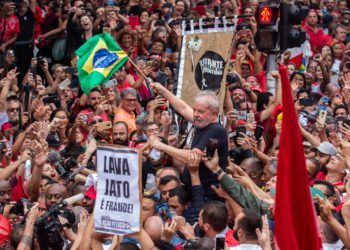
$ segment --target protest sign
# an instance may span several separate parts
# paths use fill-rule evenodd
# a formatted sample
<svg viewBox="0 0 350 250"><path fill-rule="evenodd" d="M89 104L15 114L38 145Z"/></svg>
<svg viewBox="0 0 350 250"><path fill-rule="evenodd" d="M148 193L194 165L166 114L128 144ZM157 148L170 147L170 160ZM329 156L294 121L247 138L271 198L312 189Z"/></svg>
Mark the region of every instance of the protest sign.
<svg viewBox="0 0 350 250"><path fill-rule="evenodd" d="M95 220L95 230L99 232L121 235L129 234L135 232L139 232L140 228L140 222L141 208L140 204L141 196L141 183L140 178L141 174L140 167L140 158L137 150L128 148L120 148L113 146L97 146L97 172L98 176L97 187L97 194L94 212Z"/></svg>
<svg viewBox="0 0 350 250"><path fill-rule="evenodd" d="M222 111L225 91L226 77L228 69L228 61L230 58L234 35L233 31L235 27L233 27L206 29L197 30L193 29L183 32L182 43L180 54L180 58L176 90L176 95L192 107L194 103L193 97L201 90L211 90L217 93L220 103L220 111Z"/></svg>

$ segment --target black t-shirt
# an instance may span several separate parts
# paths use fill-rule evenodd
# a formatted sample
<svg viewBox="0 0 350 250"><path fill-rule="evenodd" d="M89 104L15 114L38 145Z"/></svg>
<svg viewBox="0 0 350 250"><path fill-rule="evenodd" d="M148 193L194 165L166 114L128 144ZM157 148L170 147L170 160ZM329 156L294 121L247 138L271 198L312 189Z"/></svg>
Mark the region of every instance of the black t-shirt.
<svg viewBox="0 0 350 250"><path fill-rule="evenodd" d="M20 33L18 33L17 41L28 41L32 39L33 37L33 33L35 21L35 16L33 12L29 9L28 10L25 15L22 16L17 14L18 20L19 18L20 29Z"/></svg>
<svg viewBox="0 0 350 250"><path fill-rule="evenodd" d="M155 178L157 169L153 166L149 160L147 160L142 163L142 181L143 191L145 188L147 183L152 185L152 181L155 186Z"/></svg>
<svg viewBox="0 0 350 250"><path fill-rule="evenodd" d="M192 142L191 149L197 148L203 151L207 146L209 138L214 138L218 140L218 149L219 161L219 165L225 172L226 168L228 155L228 139L227 134L224 128L221 124L217 123L213 123L202 129L196 128L194 137ZM205 165L203 162L201 162L199 168L200 181L204 188L204 194L206 199L218 199L218 197L215 193L210 186L213 185L218 185L218 181L216 175L211 172ZM183 181L187 190L191 190L191 178L186 167L183 174Z"/></svg>

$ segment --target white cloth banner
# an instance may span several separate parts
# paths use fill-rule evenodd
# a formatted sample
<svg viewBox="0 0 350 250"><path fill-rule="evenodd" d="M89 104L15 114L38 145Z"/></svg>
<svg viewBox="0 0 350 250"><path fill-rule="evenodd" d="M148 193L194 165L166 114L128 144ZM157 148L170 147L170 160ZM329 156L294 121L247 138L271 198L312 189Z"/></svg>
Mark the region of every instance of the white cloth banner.
<svg viewBox="0 0 350 250"><path fill-rule="evenodd" d="M95 230L99 232L121 235L129 234L135 232L139 232L140 228L140 192L141 188L139 160L139 155L137 150L126 148L117 148L109 146L97 146L97 172L98 176L97 187L97 194L94 211L95 221Z"/></svg>

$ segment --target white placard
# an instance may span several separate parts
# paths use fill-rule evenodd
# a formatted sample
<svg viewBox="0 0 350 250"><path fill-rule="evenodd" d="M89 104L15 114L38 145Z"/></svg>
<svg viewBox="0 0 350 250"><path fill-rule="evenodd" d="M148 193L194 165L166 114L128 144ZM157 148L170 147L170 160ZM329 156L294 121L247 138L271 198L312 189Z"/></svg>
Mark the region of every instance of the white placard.
<svg viewBox="0 0 350 250"><path fill-rule="evenodd" d="M126 148L116 148L109 146L97 146L97 171L98 175L97 188L97 194L94 211L95 221L95 230L99 232L108 233L118 235L124 235L140 231L140 186L139 155L137 150Z"/></svg>

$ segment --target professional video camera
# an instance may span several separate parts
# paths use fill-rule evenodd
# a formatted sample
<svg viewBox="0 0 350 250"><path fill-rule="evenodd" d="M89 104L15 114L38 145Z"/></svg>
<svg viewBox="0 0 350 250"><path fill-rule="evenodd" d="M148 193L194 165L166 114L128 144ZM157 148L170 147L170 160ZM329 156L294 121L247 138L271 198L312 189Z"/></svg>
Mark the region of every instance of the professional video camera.
<svg viewBox="0 0 350 250"><path fill-rule="evenodd" d="M61 156L58 152L54 151L51 151L48 155L48 161L56 170L61 177L68 180L71 175L71 168L75 167L79 164L77 164L77 160L73 157L68 158L67 160L62 157Z"/></svg>
<svg viewBox="0 0 350 250"><path fill-rule="evenodd" d="M41 249L46 249L59 250L63 249L64 243L64 239L63 228L59 220L58 215L67 219L69 224L71 225L75 223L75 216L72 210L67 209L66 207L84 198L84 194L79 194L64 200L58 204L52 205L46 213L36 221L35 228L35 235L37 239Z"/></svg>

